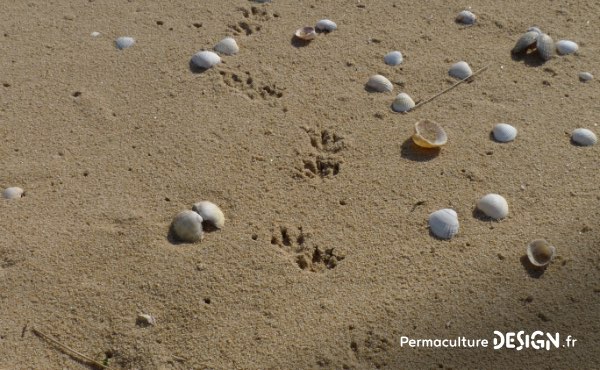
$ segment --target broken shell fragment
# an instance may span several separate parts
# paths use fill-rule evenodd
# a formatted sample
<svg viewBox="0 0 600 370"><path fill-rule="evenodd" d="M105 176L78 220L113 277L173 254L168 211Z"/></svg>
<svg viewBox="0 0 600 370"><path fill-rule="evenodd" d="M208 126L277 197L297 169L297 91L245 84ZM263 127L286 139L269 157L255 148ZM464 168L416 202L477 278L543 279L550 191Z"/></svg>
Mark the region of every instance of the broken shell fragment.
<svg viewBox="0 0 600 370"><path fill-rule="evenodd" d="M172 221L172 230L175 237L181 241L193 243L199 241L203 238L202 217L196 212L190 210L186 210L177 214Z"/></svg>
<svg viewBox="0 0 600 370"><path fill-rule="evenodd" d="M443 128L440 125L433 121L425 119L417 122L414 127L414 133L412 137L413 141L419 146L425 148L434 148L442 146L447 143L447 135Z"/></svg>
<svg viewBox="0 0 600 370"><path fill-rule="evenodd" d="M390 52L384 56L384 62L389 65L391 66L395 66L400 65L403 61L403 57L401 52L399 51L392 51Z"/></svg>
<svg viewBox="0 0 600 370"><path fill-rule="evenodd" d="M191 60L194 65L200 68L204 69L208 69L220 63L221 59L218 54L211 51L200 51L192 56Z"/></svg>
<svg viewBox="0 0 600 370"><path fill-rule="evenodd" d="M464 11L459 12L455 20L457 23L461 23L467 25L471 25L475 24L477 18L473 12L466 10L462 10Z"/></svg>
<svg viewBox="0 0 600 370"><path fill-rule="evenodd" d="M309 41L314 39L318 36L317 35L315 28L308 26L300 28L295 32L294 36L302 40Z"/></svg>
<svg viewBox="0 0 600 370"><path fill-rule="evenodd" d="M536 47L539 54L541 58L545 61L550 60L553 56L556 48L554 42L550 36L546 34L542 33L538 37L536 41Z"/></svg>
<svg viewBox="0 0 600 370"><path fill-rule="evenodd" d="M401 93L397 95L392 104L392 109L396 112L401 112L401 113L410 111L411 109L415 107L415 103L413 100L408 94L404 93Z"/></svg>
<svg viewBox="0 0 600 370"><path fill-rule="evenodd" d="M578 49L578 44L572 41L568 40L559 40L556 44L556 48L559 54L564 55L575 53Z"/></svg>
<svg viewBox="0 0 600 370"><path fill-rule="evenodd" d="M541 33L537 28L534 30L531 29L520 37L511 51L514 54L518 54L525 51L530 48L534 46L537 40Z"/></svg>
<svg viewBox="0 0 600 370"><path fill-rule="evenodd" d="M554 257L556 250L554 246L550 245L550 243L543 239L537 239L529 243L527 247L527 256L532 265L539 267L542 267L547 265L551 262Z"/></svg>
<svg viewBox="0 0 600 370"><path fill-rule="evenodd" d="M140 326L155 326L156 324L156 320L152 315L146 314L138 314L137 318L136 319L136 324Z"/></svg>
<svg viewBox="0 0 600 370"><path fill-rule="evenodd" d="M227 37L223 39L220 42L215 45L214 50L218 53L225 55L234 55L238 53L239 52L239 48L235 40L236 39L230 38L232 37Z"/></svg>
<svg viewBox="0 0 600 370"><path fill-rule="evenodd" d="M10 187L5 189L2 193L2 197L6 199L17 199L22 197L24 193L23 189L19 187Z"/></svg>
<svg viewBox="0 0 600 370"><path fill-rule="evenodd" d="M591 130L583 128L578 128L573 131L571 136L571 140L576 144L580 146L592 146L596 144L598 140L597 137Z"/></svg>
<svg viewBox="0 0 600 370"><path fill-rule="evenodd" d="M115 40L115 44L118 49L125 49L130 47L134 45L135 43L135 39L131 37L129 37L123 36L125 37L120 37Z"/></svg>
<svg viewBox="0 0 600 370"><path fill-rule="evenodd" d="M448 72L451 77L458 79L463 80L471 76L472 75L472 71L470 67L467 63L463 61L459 61L450 67L449 72Z"/></svg>
<svg viewBox="0 0 600 370"><path fill-rule="evenodd" d="M493 136L496 141L504 143L512 141L516 138L517 134L517 129L509 124L503 123L495 125L492 131Z"/></svg>
<svg viewBox="0 0 600 370"><path fill-rule="evenodd" d="M378 92L389 92L393 91L393 84L385 77L381 75L374 75L369 78L366 84L367 88L373 91Z"/></svg>
<svg viewBox="0 0 600 370"><path fill-rule="evenodd" d="M336 23L328 19L321 19L323 20L319 20L316 24L315 29L322 32L329 32L333 31L337 29L337 27Z"/></svg>
<svg viewBox="0 0 600 370"><path fill-rule="evenodd" d="M481 198L477 203L477 208L481 211L487 216L493 219L498 220L505 218L509 214L508 204L505 198L500 195L496 194L490 193Z"/></svg>
<svg viewBox="0 0 600 370"><path fill-rule="evenodd" d="M437 237L441 239L450 239L458 233L459 228L459 224L457 214L454 210L450 209L441 209L430 214L429 219L429 224L431 232Z"/></svg>
<svg viewBox="0 0 600 370"><path fill-rule="evenodd" d="M224 214L219 207L215 204L209 201L201 201L193 205L193 211L200 215L203 221L209 222L219 229L223 228L225 220Z"/></svg>

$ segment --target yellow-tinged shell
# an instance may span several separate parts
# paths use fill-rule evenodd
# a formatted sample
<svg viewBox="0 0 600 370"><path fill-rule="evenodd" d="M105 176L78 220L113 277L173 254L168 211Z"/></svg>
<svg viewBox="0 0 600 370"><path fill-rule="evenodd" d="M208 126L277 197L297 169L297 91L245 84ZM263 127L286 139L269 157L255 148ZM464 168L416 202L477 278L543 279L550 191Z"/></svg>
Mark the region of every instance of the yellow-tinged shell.
<svg viewBox="0 0 600 370"><path fill-rule="evenodd" d="M314 27L307 26L305 27L300 28L295 32L294 36L302 40L309 41L314 39L318 36Z"/></svg>
<svg viewBox="0 0 600 370"><path fill-rule="evenodd" d="M434 148L442 146L447 143L447 135L443 128L440 125L433 121L425 119L426 120L421 120L415 123L414 130L415 131L412 137L413 140L418 146L426 148Z"/></svg>
<svg viewBox="0 0 600 370"><path fill-rule="evenodd" d="M530 262L535 266L541 267L545 266L550 263L554 256L556 251L555 247L550 244L550 243L543 239L537 239L530 242L527 248L527 255Z"/></svg>

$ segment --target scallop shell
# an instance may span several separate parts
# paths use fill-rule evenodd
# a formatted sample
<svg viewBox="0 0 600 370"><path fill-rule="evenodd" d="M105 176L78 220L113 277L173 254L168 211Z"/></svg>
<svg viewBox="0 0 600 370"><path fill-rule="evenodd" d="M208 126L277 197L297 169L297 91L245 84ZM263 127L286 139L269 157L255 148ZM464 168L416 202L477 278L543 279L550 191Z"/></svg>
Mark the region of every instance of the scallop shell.
<svg viewBox="0 0 600 370"><path fill-rule="evenodd" d="M6 199L17 199L22 197L24 193L23 189L19 187L10 187L5 189L2 193L2 197Z"/></svg>
<svg viewBox="0 0 600 370"><path fill-rule="evenodd" d="M556 248L544 239L537 239L529 243L527 247L527 254L528 258L532 265L539 267L547 266L552 260L556 252Z"/></svg>
<svg viewBox="0 0 600 370"><path fill-rule="evenodd" d="M215 204L209 201L202 201L193 205L193 211L197 212L201 217L205 221L212 223L216 227L220 229L223 228L225 222L225 218L223 213L219 207Z"/></svg>
<svg viewBox="0 0 600 370"><path fill-rule="evenodd" d="M536 43L536 46L539 54L544 61L548 61L553 57L555 50L555 46L554 42L550 36L543 33L538 36Z"/></svg>
<svg viewBox="0 0 600 370"><path fill-rule="evenodd" d="M591 130L583 128L578 128L573 131L571 136L571 140L576 144L580 146L591 146L596 144L598 140L597 137Z"/></svg>
<svg viewBox="0 0 600 370"><path fill-rule="evenodd" d="M413 140L418 146L426 148L434 148L442 146L447 143L447 135L443 128L440 125L433 121L425 119L417 122L414 127L414 133L412 137Z"/></svg>
<svg viewBox="0 0 600 370"><path fill-rule="evenodd" d="M497 194L490 193L481 198L477 203L477 208L489 217L498 220L505 218L509 214L508 204L504 197Z"/></svg>
<svg viewBox="0 0 600 370"><path fill-rule="evenodd" d="M116 47L119 49L125 49L130 47L134 45L136 40L131 37L129 37L123 36L125 37L120 37L115 40Z"/></svg>
<svg viewBox="0 0 600 370"><path fill-rule="evenodd" d="M388 65L395 66L400 65L403 61L403 56L401 52L399 51L392 51L390 52L384 56L384 62Z"/></svg>
<svg viewBox="0 0 600 370"><path fill-rule="evenodd" d="M463 61L459 61L450 67L449 72L448 72L451 77L458 79L463 80L471 76L472 75L472 71L470 67L467 63Z"/></svg>
<svg viewBox="0 0 600 370"><path fill-rule="evenodd" d="M441 239L450 239L459 232L459 223L458 219L457 214L454 210L450 209L442 209L429 214L429 224L431 232L437 237Z"/></svg>
<svg viewBox="0 0 600 370"><path fill-rule="evenodd" d="M407 112L411 110L411 109L415 107L415 103L413 100L408 94L404 93L401 93L397 95L392 104L392 109L396 112Z"/></svg>
<svg viewBox="0 0 600 370"><path fill-rule="evenodd" d="M197 242L203 238L202 217L196 212L190 210L186 210L179 213L173 218L171 226L175 237L184 242Z"/></svg>
<svg viewBox="0 0 600 370"><path fill-rule="evenodd" d="M208 69L220 63L221 59L218 54L211 51L200 51L192 56L191 62L199 68Z"/></svg>
<svg viewBox="0 0 600 370"><path fill-rule="evenodd" d="M329 32L333 31L337 29L337 24L334 22L328 19L321 19L323 20L319 20L316 24L315 29L324 32Z"/></svg>
<svg viewBox="0 0 600 370"><path fill-rule="evenodd" d="M294 36L302 40L309 41L314 39L318 36L317 35L315 28L308 26L300 28L295 32Z"/></svg>
<svg viewBox="0 0 600 370"><path fill-rule="evenodd" d="M459 12L455 20L457 23L461 23L467 25L471 25L475 24L477 18L475 14L470 11L466 10L462 10L464 11Z"/></svg>
<svg viewBox="0 0 600 370"><path fill-rule="evenodd" d="M516 138L517 134L517 129L509 124L504 123L500 123L495 125L492 131L494 139L499 142L508 142L512 141Z"/></svg>
<svg viewBox="0 0 600 370"><path fill-rule="evenodd" d="M583 82L587 82L593 79L593 75L591 73L587 72L580 72L578 76L580 81Z"/></svg>
<svg viewBox="0 0 600 370"><path fill-rule="evenodd" d="M511 51L514 55L522 52L528 49L533 46L536 42L541 33L534 30L530 30L521 36L517 41L515 45Z"/></svg>
<svg viewBox="0 0 600 370"><path fill-rule="evenodd" d="M369 78L366 84L367 88L377 92L389 92L393 91L393 84L385 77L381 75L374 75Z"/></svg>
<svg viewBox="0 0 600 370"><path fill-rule="evenodd" d="M575 53L578 49L578 44L572 41L568 40L559 40L556 44L556 48L559 54L564 55Z"/></svg>
<svg viewBox="0 0 600 370"><path fill-rule="evenodd" d="M226 55L234 55L238 53L239 51L239 47L234 39L230 37L226 37L220 41L215 45L214 50L218 53Z"/></svg>

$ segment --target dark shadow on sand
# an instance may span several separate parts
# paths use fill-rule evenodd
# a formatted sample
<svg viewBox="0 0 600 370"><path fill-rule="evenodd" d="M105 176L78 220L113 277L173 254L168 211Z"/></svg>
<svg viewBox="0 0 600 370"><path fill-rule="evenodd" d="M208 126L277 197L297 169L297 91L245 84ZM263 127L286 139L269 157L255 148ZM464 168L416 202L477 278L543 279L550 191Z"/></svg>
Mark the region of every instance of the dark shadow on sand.
<svg viewBox="0 0 600 370"><path fill-rule="evenodd" d="M310 44L312 40L304 40L299 38L294 35L291 40L291 45L297 48L305 47L309 45Z"/></svg>
<svg viewBox="0 0 600 370"><path fill-rule="evenodd" d="M170 225L168 231L167 236L167 240L170 244L174 245L191 244L195 244L193 243L185 242L180 240L175 234L173 230L172 225ZM202 228L204 233L212 233L218 231L219 229L211 223L206 221L205 220L202 224ZM201 242L200 240L198 243Z"/></svg>
<svg viewBox="0 0 600 370"><path fill-rule="evenodd" d="M520 261L522 265L525 269L530 277L538 279L539 278L543 275L545 271L547 266L541 267L536 266L530 263L529 258L528 259L527 255L523 255L520 259Z"/></svg>
<svg viewBox="0 0 600 370"><path fill-rule="evenodd" d="M538 67L542 65L546 62L540 57L536 50L525 53L521 53L517 54L511 53L511 59L514 61L521 61L528 66L533 67Z"/></svg>
<svg viewBox="0 0 600 370"><path fill-rule="evenodd" d="M190 60L189 63L189 69L192 73L197 74L201 74L207 71L208 69L203 68L199 67L196 65Z"/></svg>
<svg viewBox="0 0 600 370"><path fill-rule="evenodd" d="M401 147L401 157L409 160L419 162L423 162L430 161L434 159L440 154L441 150L440 148L422 148L415 144L412 138L408 138L408 139L404 141Z"/></svg>

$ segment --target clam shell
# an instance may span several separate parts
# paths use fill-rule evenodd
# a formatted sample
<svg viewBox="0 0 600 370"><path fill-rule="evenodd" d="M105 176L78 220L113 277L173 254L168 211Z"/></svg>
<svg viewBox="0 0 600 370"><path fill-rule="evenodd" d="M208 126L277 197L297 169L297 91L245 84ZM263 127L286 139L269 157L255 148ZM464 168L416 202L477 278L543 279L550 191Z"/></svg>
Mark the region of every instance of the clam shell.
<svg viewBox="0 0 600 370"><path fill-rule="evenodd" d="M523 52L533 46L536 42L541 33L534 30L530 30L521 36L517 41L515 45L511 51L513 54L517 54Z"/></svg>
<svg viewBox="0 0 600 370"><path fill-rule="evenodd" d="M583 82L587 82L593 79L593 75L591 73L587 72L580 72L578 75L580 81Z"/></svg>
<svg viewBox="0 0 600 370"><path fill-rule="evenodd" d="M539 54L544 61L550 60L553 56L556 48L554 42L550 36L546 34L542 33L538 37L536 41L536 46Z"/></svg>
<svg viewBox="0 0 600 370"><path fill-rule="evenodd" d="M411 97L407 94L405 93L401 93L397 95L392 104L392 109L396 112L407 112L413 108L415 107L415 103Z"/></svg>
<svg viewBox="0 0 600 370"><path fill-rule="evenodd" d="M367 88L377 92L389 92L393 91L393 84L385 77L381 75L372 75L368 80L366 84Z"/></svg>
<svg viewBox="0 0 600 370"><path fill-rule="evenodd" d="M450 239L459 232L459 223L458 219L457 214L454 210L450 209L442 209L429 214L429 224L431 232L437 237L441 239Z"/></svg>
<svg viewBox="0 0 600 370"><path fill-rule="evenodd" d="M580 146L591 146L596 144L598 140L597 137L591 130L583 128L578 128L573 131L571 136L571 140L576 144Z"/></svg>
<svg viewBox="0 0 600 370"><path fill-rule="evenodd" d="M115 44L118 49L125 49L130 47L134 45L136 40L131 37L123 36L125 37L120 37L115 40Z"/></svg>
<svg viewBox="0 0 600 370"><path fill-rule="evenodd" d="M554 257L557 249L544 239L538 239L530 242L527 247L527 256L532 265L536 266L541 267L548 265Z"/></svg>
<svg viewBox="0 0 600 370"><path fill-rule="evenodd" d="M226 37L220 41L214 46L214 50L218 53L225 55L234 55L238 53L239 52L239 48L235 40L236 39L234 39L230 37Z"/></svg>
<svg viewBox="0 0 600 370"><path fill-rule="evenodd" d="M336 23L328 19L321 19L323 20L319 20L316 24L315 29L324 32L329 32L333 31L337 29L337 27Z"/></svg>
<svg viewBox="0 0 600 370"><path fill-rule="evenodd" d="M2 193L2 197L6 199L17 199L22 197L24 193L23 189L19 187L7 187Z"/></svg>
<svg viewBox="0 0 600 370"><path fill-rule="evenodd" d="M199 68L208 69L212 67L221 62L221 58L215 53L211 51L200 51L192 56L191 62Z"/></svg>
<svg viewBox="0 0 600 370"><path fill-rule="evenodd" d="M471 25L475 24L477 18L475 14L470 11L466 10L462 10L464 11L459 12L455 20L457 23L461 23L467 25Z"/></svg>
<svg viewBox="0 0 600 370"><path fill-rule="evenodd" d="M499 142L508 142L512 141L516 138L517 134L517 129L509 124L504 123L500 123L495 125L492 131L494 139Z"/></svg>
<svg viewBox="0 0 600 370"><path fill-rule="evenodd" d="M578 44L572 41L568 40L559 40L556 44L556 48L559 54L564 55L575 53L578 49Z"/></svg>
<svg viewBox="0 0 600 370"><path fill-rule="evenodd" d="M302 40L309 41L314 39L318 36L317 35L315 28L308 26L300 28L295 32L294 36Z"/></svg>
<svg viewBox="0 0 600 370"><path fill-rule="evenodd" d="M540 28L536 27L537 26L533 26L529 28L528 27L527 32L531 32L531 31L535 32L539 34L542 34L543 33Z"/></svg>
<svg viewBox="0 0 600 370"><path fill-rule="evenodd" d="M202 217L196 212L190 210L186 210L179 213L173 218L171 226L175 237L184 242L197 242L203 238Z"/></svg>
<svg viewBox="0 0 600 370"><path fill-rule="evenodd" d="M467 63L463 61L459 61L451 66L448 72L449 75L454 78L462 80L467 78L471 76L472 75L472 71L470 67Z"/></svg>
<svg viewBox="0 0 600 370"><path fill-rule="evenodd" d="M400 65L403 61L403 56L401 52L399 51L392 51L390 52L384 56L384 62L388 65L395 66Z"/></svg>
<svg viewBox="0 0 600 370"><path fill-rule="evenodd" d="M490 193L481 198L477 203L477 208L489 217L498 220L505 218L509 214L508 204L504 197L501 196L501 195Z"/></svg>
<svg viewBox="0 0 600 370"><path fill-rule="evenodd" d="M426 148L432 148L439 147L447 143L447 135L443 128L440 125L433 121L425 119L417 122L414 127L414 133L412 137L413 141L419 146Z"/></svg>
<svg viewBox="0 0 600 370"><path fill-rule="evenodd" d="M192 209L201 216L202 220L209 222L219 229L223 228L225 222L225 218L223 213L219 207L215 204L209 201L202 201L194 204Z"/></svg>

